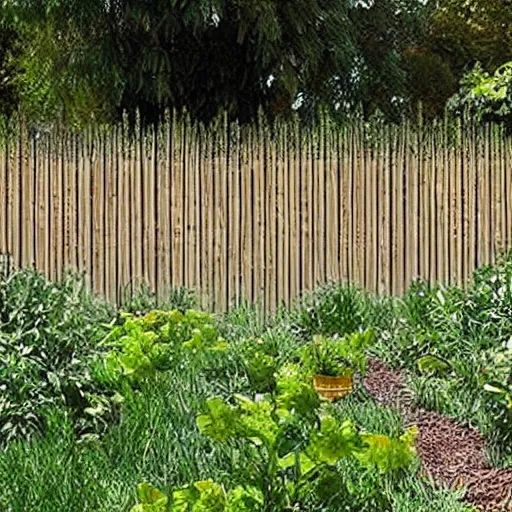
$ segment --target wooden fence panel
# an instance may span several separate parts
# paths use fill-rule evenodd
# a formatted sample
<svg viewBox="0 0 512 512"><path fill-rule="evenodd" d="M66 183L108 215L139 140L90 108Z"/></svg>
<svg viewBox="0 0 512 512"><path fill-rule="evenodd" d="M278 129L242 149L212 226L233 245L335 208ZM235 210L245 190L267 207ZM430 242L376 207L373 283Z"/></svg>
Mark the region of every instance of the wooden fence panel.
<svg viewBox="0 0 512 512"><path fill-rule="evenodd" d="M202 305L220 311L243 300L258 302L269 312L282 303L289 305L303 292L327 280L349 280L376 292L402 294L415 278L464 284L477 266L491 262L512 244L512 179L510 175L511 139L499 126L475 127L471 122L440 121L428 126L408 122L400 127L354 121L339 127L325 116L317 126L301 126L297 121L270 125L262 117L250 127L230 124L225 116L209 128L194 124L187 117L174 113L166 123L145 133L137 126L131 131L125 123L110 130L88 130L79 134L60 128L51 133L30 136L24 127L0 145L0 254L11 254L14 265L33 265L50 278L59 279L67 267L86 272L89 286L112 301L120 301L134 290L134 284L145 283L164 299L172 287L185 286L197 289Z"/></svg>

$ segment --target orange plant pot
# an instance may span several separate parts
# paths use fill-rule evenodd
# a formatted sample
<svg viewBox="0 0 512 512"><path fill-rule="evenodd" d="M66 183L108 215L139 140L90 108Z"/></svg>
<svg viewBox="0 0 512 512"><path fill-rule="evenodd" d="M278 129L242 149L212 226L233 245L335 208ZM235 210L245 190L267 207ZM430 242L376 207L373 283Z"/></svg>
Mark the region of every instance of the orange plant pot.
<svg viewBox="0 0 512 512"><path fill-rule="evenodd" d="M314 378L314 388L319 396L331 400L333 400L344 397L352 391L353 387L353 380L352 376L331 377L329 376L316 375Z"/></svg>

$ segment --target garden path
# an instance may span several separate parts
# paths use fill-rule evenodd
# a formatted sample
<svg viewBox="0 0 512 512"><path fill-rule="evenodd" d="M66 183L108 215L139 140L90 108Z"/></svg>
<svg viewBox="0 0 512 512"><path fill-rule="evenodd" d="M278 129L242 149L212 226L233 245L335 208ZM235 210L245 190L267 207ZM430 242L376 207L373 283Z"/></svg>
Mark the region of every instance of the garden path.
<svg viewBox="0 0 512 512"><path fill-rule="evenodd" d="M394 406L402 413L406 426L415 425L419 428L417 443L417 450L423 471L437 483L453 488L466 488L465 500L484 512L512 512L512 468L493 468L487 460L484 438L478 430L463 425L438 413L413 407L411 392L405 387L403 371L391 369L383 363L373 360L363 383L365 388L377 402L387 406Z"/></svg>

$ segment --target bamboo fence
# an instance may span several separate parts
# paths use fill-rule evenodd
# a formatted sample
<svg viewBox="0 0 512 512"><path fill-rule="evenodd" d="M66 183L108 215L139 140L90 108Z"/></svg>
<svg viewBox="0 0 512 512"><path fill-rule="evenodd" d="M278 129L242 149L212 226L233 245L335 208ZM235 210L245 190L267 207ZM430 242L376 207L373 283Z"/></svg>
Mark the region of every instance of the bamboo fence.
<svg viewBox="0 0 512 512"><path fill-rule="evenodd" d="M327 281L351 281L378 293L402 294L416 277L449 283L466 283L476 266L494 261L498 254L512 245L512 209L511 140L499 126L488 125L481 127L447 120L429 125L405 123L399 126L355 121L339 125L327 119L306 128L297 122L269 125L262 119L250 126L240 127L222 118L207 128L177 114L157 128L129 134L126 125L77 133L58 128L46 134L30 134L22 127L0 141L0 253L9 254L16 266L32 265L52 279L59 279L67 268L83 271L92 289L113 301L118 301L137 284L144 283L163 298L172 287L183 286L197 290L205 306L220 311L243 300L257 301L269 312L281 303L290 304L300 293Z"/></svg>

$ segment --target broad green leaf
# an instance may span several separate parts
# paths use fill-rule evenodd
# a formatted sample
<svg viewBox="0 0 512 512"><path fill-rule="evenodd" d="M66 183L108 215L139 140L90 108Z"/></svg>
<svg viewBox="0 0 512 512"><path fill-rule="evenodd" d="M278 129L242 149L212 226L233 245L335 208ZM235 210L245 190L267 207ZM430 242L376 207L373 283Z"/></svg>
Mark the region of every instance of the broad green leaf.
<svg viewBox="0 0 512 512"><path fill-rule="evenodd" d="M503 395L507 393L507 391L503 388L502 388L488 384L485 384L484 386L484 390L489 392L497 394L501 394Z"/></svg>
<svg viewBox="0 0 512 512"><path fill-rule="evenodd" d="M284 457L280 458L278 462L280 468L285 469L286 469L295 465L296 457L295 453L292 452Z"/></svg>
<svg viewBox="0 0 512 512"><path fill-rule="evenodd" d="M320 431L312 433L310 443L306 450L306 454L312 461L330 464L336 464L340 459L352 455L360 445L360 438L357 433L353 424L347 420L340 424L332 417L329 416L322 419Z"/></svg>
<svg viewBox="0 0 512 512"><path fill-rule="evenodd" d="M164 499L167 500L167 496L163 493L154 487L147 483L142 483L138 485L137 491L137 495L139 500L142 504L154 504Z"/></svg>
<svg viewBox="0 0 512 512"><path fill-rule="evenodd" d="M196 420L199 430L204 434L217 441L223 442L235 435L239 427L240 419L240 414L238 410L228 405L221 398L214 398L207 401L208 413L203 415L199 415Z"/></svg>
<svg viewBox="0 0 512 512"><path fill-rule="evenodd" d="M228 512L259 512L263 510L264 504L264 495L260 489L253 487L245 487L239 486L229 492L228 494L225 511Z"/></svg>

